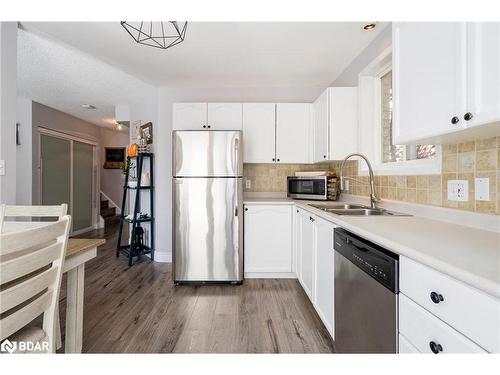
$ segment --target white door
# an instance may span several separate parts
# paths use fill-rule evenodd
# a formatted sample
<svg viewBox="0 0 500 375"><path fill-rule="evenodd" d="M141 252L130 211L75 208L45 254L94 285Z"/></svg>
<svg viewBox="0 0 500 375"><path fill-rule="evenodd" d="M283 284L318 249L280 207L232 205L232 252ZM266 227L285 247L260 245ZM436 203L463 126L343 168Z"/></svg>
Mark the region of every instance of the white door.
<svg viewBox="0 0 500 375"><path fill-rule="evenodd" d="M207 103L173 103L173 130L201 130L206 129L207 123Z"/></svg>
<svg viewBox="0 0 500 375"><path fill-rule="evenodd" d="M275 161L275 109L276 105L271 103L243 103L243 129L244 151L244 162L249 163L270 163Z"/></svg>
<svg viewBox="0 0 500 375"><path fill-rule="evenodd" d="M315 216L306 211L300 210L298 214L298 226L300 233L298 238L299 242L300 264L299 280L310 300L314 302L314 234L314 224Z"/></svg>
<svg viewBox="0 0 500 375"><path fill-rule="evenodd" d="M329 133L330 141L329 156L330 160L342 160L349 154L358 151L358 91L356 87L335 87L329 89Z"/></svg>
<svg viewBox="0 0 500 375"><path fill-rule="evenodd" d="M324 161L329 159L329 130L329 90L327 89L319 96L313 104L314 145L314 149L313 153L314 157L314 162Z"/></svg>
<svg viewBox="0 0 500 375"><path fill-rule="evenodd" d="M499 121L500 119L500 24L497 22L483 22L479 23L467 23L467 105L462 119L468 127ZM473 117L464 116L468 113Z"/></svg>
<svg viewBox="0 0 500 375"><path fill-rule="evenodd" d="M333 330L334 326L334 229L336 226L326 220L316 217L314 224L315 248L315 304L317 311L326 327L334 339L334 334Z"/></svg>
<svg viewBox="0 0 500 375"><path fill-rule="evenodd" d="M242 103L208 103L208 125L211 130L242 130Z"/></svg>
<svg viewBox="0 0 500 375"><path fill-rule="evenodd" d="M288 205L245 205L244 212L244 267L245 273L251 272L260 273L288 273L292 272L292 206Z"/></svg>
<svg viewBox="0 0 500 375"><path fill-rule="evenodd" d="M393 131L395 144L406 143L454 131L462 128L464 123L463 116L465 104L465 55L464 51L465 37L465 23L439 22L434 23L414 22L412 23L393 23Z"/></svg>
<svg viewBox="0 0 500 375"><path fill-rule="evenodd" d="M310 112L311 104L305 103L295 103L291 104L288 103L284 104L277 104L276 123L276 161L282 163L309 163L310 133Z"/></svg>

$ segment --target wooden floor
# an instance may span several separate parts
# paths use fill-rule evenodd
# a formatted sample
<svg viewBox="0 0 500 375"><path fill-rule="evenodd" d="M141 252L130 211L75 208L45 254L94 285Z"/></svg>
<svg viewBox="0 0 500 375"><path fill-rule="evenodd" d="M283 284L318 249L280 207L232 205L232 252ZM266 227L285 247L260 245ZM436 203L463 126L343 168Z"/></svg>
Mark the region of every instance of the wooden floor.
<svg viewBox="0 0 500 375"><path fill-rule="evenodd" d="M217 285L213 286L174 286L171 277L171 264L155 263L146 259L129 268L125 258L115 256L116 236L116 227L112 226L107 231L97 230L78 237L101 237L107 239L107 243L99 248L97 258L87 263L85 274L85 299L83 345L83 352L94 353L321 353L333 353L333 346L329 335L297 280L245 280L242 286ZM61 323L64 331L65 284L61 293Z"/></svg>

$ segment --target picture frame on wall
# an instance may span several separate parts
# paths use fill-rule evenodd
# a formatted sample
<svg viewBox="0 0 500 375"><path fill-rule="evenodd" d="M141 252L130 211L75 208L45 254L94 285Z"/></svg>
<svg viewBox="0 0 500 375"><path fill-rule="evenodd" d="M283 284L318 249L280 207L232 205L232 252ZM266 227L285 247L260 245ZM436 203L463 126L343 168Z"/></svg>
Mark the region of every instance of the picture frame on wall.
<svg viewBox="0 0 500 375"><path fill-rule="evenodd" d="M102 168L109 169L121 169L125 165L126 153L126 147L105 147L105 162Z"/></svg>
<svg viewBox="0 0 500 375"><path fill-rule="evenodd" d="M153 143L153 128L152 121L140 126L144 139L146 139L148 145Z"/></svg>

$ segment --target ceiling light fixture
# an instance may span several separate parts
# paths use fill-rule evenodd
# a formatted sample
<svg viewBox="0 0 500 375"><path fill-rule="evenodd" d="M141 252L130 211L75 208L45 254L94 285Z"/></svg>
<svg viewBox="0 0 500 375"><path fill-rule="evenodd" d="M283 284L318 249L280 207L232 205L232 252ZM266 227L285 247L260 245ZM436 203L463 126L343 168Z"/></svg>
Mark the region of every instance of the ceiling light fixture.
<svg viewBox="0 0 500 375"><path fill-rule="evenodd" d="M121 21L121 24L132 38L138 43L157 48L166 49L176 45L184 41L187 28L187 21L180 22L176 21L144 22L137 22Z"/></svg>
<svg viewBox="0 0 500 375"><path fill-rule="evenodd" d="M370 31L374 30L377 26L377 22L372 22L367 24L366 23L363 27L363 30L366 31Z"/></svg>
<svg viewBox="0 0 500 375"><path fill-rule="evenodd" d="M96 107L90 104L82 104L81 106L86 109L91 110L93 110L98 109Z"/></svg>

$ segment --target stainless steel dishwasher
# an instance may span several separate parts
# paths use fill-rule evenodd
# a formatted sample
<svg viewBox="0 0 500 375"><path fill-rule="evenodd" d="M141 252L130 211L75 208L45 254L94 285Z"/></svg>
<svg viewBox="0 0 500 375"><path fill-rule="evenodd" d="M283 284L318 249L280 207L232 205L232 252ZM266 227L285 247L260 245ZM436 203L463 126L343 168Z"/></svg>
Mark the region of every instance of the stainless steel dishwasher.
<svg viewBox="0 0 500 375"><path fill-rule="evenodd" d="M398 309L398 255L340 228L335 228L334 241L335 252L334 257L335 343L336 351L340 353L396 353L398 348L398 323L397 319Z"/></svg>

